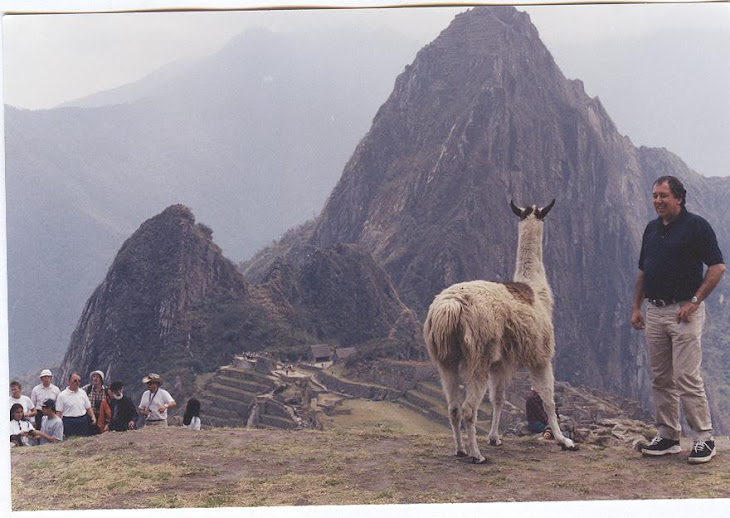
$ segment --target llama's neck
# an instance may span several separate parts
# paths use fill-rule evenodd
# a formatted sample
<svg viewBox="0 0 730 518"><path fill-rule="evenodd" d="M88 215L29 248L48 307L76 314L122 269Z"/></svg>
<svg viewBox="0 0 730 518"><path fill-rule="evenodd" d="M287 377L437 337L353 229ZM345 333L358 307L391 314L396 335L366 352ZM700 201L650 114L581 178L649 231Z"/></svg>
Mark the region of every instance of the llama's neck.
<svg viewBox="0 0 730 518"><path fill-rule="evenodd" d="M543 222L533 218L529 218L520 222L519 227L517 256L516 261L516 267L513 280L517 282L525 282L534 285L543 285L547 287L547 280L543 263L542 240Z"/></svg>

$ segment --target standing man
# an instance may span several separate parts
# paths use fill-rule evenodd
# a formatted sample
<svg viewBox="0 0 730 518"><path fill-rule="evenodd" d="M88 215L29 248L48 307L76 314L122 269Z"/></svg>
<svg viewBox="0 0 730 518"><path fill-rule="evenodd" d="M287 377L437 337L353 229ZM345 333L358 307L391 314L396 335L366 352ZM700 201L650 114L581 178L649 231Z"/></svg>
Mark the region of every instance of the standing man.
<svg viewBox="0 0 730 518"><path fill-rule="evenodd" d="M143 378L142 382L147 386L148 390L143 393L139 407L139 412L145 419L145 425L158 426L167 426L167 410L177 406L176 402L166 390L160 388L162 384L162 378L157 374L151 373Z"/></svg>
<svg viewBox="0 0 730 518"><path fill-rule="evenodd" d="M134 429L137 412L131 399L127 396L123 394L123 383L120 381L115 381L110 385L110 389L113 393L113 397L110 404L111 410L111 420L107 429L114 431L124 431Z"/></svg>
<svg viewBox="0 0 730 518"><path fill-rule="evenodd" d="M69 379L69 385L65 390L60 393L56 403L56 410L58 415L62 417L65 437L76 436L88 436L90 433L90 425L95 425L96 421L89 399L85 391L80 389L81 378L79 374L74 372Z"/></svg>
<svg viewBox="0 0 730 518"><path fill-rule="evenodd" d="M654 456L680 453L680 400L687 422L695 435L695 441L687 462L694 464L709 462L716 453L709 408L700 372L702 351L700 341L705 319L705 300L719 282L726 270L714 231L706 220L685 210L686 190L677 178L663 175L654 182L652 193L653 205L659 217L647 225L643 236L631 320L632 326L637 330L646 329L646 338L653 381L652 385L658 434L642 451L643 455ZM648 303L645 321L641 308L645 297ZM703 263L709 267L703 277Z"/></svg>
<svg viewBox="0 0 730 518"><path fill-rule="evenodd" d="M23 419L28 419L36 415L36 407L28 396L22 395L21 391L23 386L17 381L12 381L10 384L10 388L11 394L9 400L9 406L16 404L22 405L23 409Z"/></svg>
<svg viewBox="0 0 730 518"><path fill-rule="evenodd" d="M90 383L82 387L82 389L87 395L91 404L92 410L96 421L98 421L100 416L100 409L102 401L106 398L107 387L103 385L104 379L104 373L98 369L90 373ZM100 433L100 428L92 424L90 428L90 435L94 435Z"/></svg>
<svg viewBox="0 0 730 518"><path fill-rule="evenodd" d="M36 409L41 408L44 401L51 399L55 401L60 393L60 389L56 385L52 384L52 372L48 369L41 370L40 377L41 383L37 385L32 389L30 399ZM41 427L41 420L43 416L43 412L36 412L36 425L35 427L38 431Z"/></svg>

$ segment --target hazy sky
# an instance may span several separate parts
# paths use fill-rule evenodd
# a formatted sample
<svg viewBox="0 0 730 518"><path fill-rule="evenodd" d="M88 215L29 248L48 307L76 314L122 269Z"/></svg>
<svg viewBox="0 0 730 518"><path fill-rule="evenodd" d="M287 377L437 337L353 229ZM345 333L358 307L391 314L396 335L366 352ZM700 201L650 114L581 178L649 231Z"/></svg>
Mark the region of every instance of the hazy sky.
<svg viewBox="0 0 730 518"><path fill-rule="evenodd" d="M682 157L690 167L707 176L730 175L730 4L692 4L525 7L566 77L582 79L590 96L598 95L621 133L630 137L636 145L665 147ZM320 31L332 24L364 24L374 29L385 27L406 33L426 45L465 7L431 8L419 9L385 9L346 11L241 12L47 15L6 16L3 21L5 103L31 109L50 108L62 102L138 80L163 65L183 57L202 56L217 51L229 38L253 26L262 25L279 32L305 27Z"/></svg>

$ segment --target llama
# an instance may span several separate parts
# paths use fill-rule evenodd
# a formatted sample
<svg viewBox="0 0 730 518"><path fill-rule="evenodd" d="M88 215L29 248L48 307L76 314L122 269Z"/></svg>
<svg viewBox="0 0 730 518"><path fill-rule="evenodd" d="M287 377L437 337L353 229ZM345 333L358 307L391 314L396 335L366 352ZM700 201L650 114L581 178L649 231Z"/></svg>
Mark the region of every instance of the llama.
<svg viewBox="0 0 730 518"><path fill-rule="evenodd" d="M554 301L543 266L542 245L543 220L555 204L555 199L548 206L520 208L509 202L513 212L519 217L516 268L512 283L498 283L479 280L454 284L436 296L430 307L424 325L424 335L429 355L438 368L447 402L457 457L469 456L474 464L486 462L477 445L476 436L477 411L488 387L493 410L489 439L490 445L500 445L499 424L505 400L505 388L518 368L529 368L532 385L542 398L554 438L565 449L577 449L573 442L561 432L555 410L554 395L554 379L552 363L555 342L552 318ZM461 428L462 419L466 424L467 442L465 451ZM460 376L464 380L465 394L463 401L459 386Z"/></svg>

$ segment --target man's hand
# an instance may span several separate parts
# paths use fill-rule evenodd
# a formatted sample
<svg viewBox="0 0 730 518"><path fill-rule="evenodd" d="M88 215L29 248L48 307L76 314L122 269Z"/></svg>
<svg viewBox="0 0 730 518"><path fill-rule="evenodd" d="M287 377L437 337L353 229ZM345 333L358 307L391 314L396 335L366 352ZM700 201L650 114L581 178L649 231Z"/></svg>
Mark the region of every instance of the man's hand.
<svg viewBox="0 0 730 518"><path fill-rule="evenodd" d="M687 303L682 305L679 310L677 314L677 323L681 323L683 322L687 323L691 321L691 315L695 313L699 306L692 303Z"/></svg>
<svg viewBox="0 0 730 518"><path fill-rule="evenodd" d="M633 328L637 330L641 330L645 328L645 323L643 313L640 309L634 309L631 316L631 324Z"/></svg>

